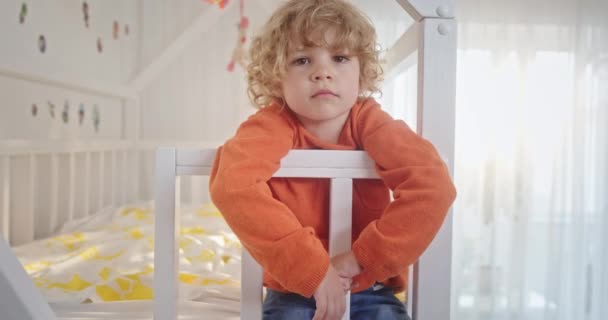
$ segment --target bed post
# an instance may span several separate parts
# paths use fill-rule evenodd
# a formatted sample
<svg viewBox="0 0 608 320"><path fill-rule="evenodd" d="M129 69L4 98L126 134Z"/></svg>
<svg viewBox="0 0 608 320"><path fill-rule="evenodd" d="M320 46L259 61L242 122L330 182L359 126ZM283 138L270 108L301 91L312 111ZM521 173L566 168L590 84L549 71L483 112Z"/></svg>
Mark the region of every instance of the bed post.
<svg viewBox="0 0 608 320"><path fill-rule="evenodd" d="M454 0L396 0L419 23L418 68L417 128L419 133L434 144L443 158L453 176L456 74L456 36L457 26L454 17ZM414 320L449 320L451 305L451 267L452 245L452 218L450 210L445 221L436 237L414 267L412 301L412 315Z"/></svg>
<svg viewBox="0 0 608 320"><path fill-rule="evenodd" d="M178 259L178 250L176 237L179 233L179 182L176 172L176 148L158 148L156 155L155 188L155 230L154 253L154 320L176 320L178 313L178 274L179 270Z"/></svg>
<svg viewBox="0 0 608 320"><path fill-rule="evenodd" d="M0 236L0 302L1 318L9 320L52 320L56 319L55 315L48 304L37 289L8 245L4 240L4 237Z"/></svg>

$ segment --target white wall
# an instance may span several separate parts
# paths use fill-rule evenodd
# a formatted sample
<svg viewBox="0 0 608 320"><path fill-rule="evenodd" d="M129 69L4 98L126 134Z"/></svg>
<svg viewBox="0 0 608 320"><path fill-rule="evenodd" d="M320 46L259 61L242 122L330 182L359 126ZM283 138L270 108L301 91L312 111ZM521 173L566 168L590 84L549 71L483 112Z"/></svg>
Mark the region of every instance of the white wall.
<svg viewBox="0 0 608 320"><path fill-rule="evenodd" d="M20 1L0 1L0 39L2 43L0 53L0 139L97 139L120 138L123 134L122 114L124 110L120 99L107 97L97 94L78 93L73 89L50 87L31 80L28 76L17 79L10 74L15 73L105 87L118 87L130 80L138 67L139 1L102 1L88 0L89 10L89 28L85 26L82 1L46 1L42 0ZM97 104L101 120L98 133L94 128L92 115ZM19 21L22 2L27 4L27 17L22 25ZM69 123L62 122L62 113L67 100L69 106ZM77 119L80 103L84 105L85 117L82 126ZM41 34L46 38L46 49L44 53L39 51L38 40ZM114 20L119 21L120 31L117 40L112 37ZM97 51L97 38L102 38L103 48L102 54ZM31 113L33 103L38 106L38 114L34 118ZM49 103L55 105L55 118L50 116ZM129 27L129 36L125 35L124 28L127 23Z"/></svg>
<svg viewBox="0 0 608 320"><path fill-rule="evenodd" d="M146 1L144 8L144 48L142 55L147 61L153 55L159 56L163 51L157 48L162 45L168 47L174 39L177 25L185 29L194 24L200 16L217 20L207 29L198 31L200 35L164 70L142 91L142 139L160 139L196 141L222 141L233 134L238 124L248 115L254 111L246 95L245 72L238 65L234 72L228 72L226 68L237 39L236 25L239 20L238 1L234 1L224 10L198 1L191 11L196 13L183 18L183 10L163 11L158 10L164 1L156 1L151 9ZM245 15L250 18L249 39L255 31L266 19L269 13L258 7L257 1L247 1L245 5ZM185 24L182 19L190 22ZM170 40L163 39L167 36Z"/></svg>

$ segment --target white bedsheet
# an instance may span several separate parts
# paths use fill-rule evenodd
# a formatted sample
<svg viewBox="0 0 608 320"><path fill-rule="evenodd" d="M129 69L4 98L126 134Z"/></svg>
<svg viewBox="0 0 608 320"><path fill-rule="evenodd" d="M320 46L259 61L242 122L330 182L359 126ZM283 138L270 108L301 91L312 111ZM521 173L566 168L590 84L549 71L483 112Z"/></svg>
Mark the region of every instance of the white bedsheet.
<svg viewBox="0 0 608 320"><path fill-rule="evenodd" d="M150 203L104 210L90 217L66 224L56 236L12 248L37 286L59 315L63 312L65 316L73 313L78 303L93 303L79 305L90 312L91 308L105 308L109 304L100 302L132 300L150 300L153 296L153 211ZM197 313L206 310L204 318L213 318L213 311L218 314L217 319L226 319L238 315L238 307L240 287L240 266L241 246L237 238L229 229L216 208L210 205L182 208L181 231L179 236L180 258L180 298L185 301L198 301L203 303L192 303ZM135 306L134 302L117 305ZM151 301L140 302L147 306Z"/></svg>

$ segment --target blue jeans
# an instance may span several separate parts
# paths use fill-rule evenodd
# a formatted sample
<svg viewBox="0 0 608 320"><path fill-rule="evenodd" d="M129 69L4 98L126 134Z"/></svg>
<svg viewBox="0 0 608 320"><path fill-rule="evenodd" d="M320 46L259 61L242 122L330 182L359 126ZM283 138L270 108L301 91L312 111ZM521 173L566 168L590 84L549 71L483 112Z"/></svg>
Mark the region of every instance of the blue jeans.
<svg viewBox="0 0 608 320"><path fill-rule="evenodd" d="M375 319L388 320L410 320L404 305L400 300L395 297L391 288L382 287L376 290L372 288L351 295L350 314L350 319L357 320L371 320ZM294 293L282 293L271 289L267 289L267 294L263 304L263 320L308 320L312 319L316 308L316 303L313 297L309 299Z"/></svg>

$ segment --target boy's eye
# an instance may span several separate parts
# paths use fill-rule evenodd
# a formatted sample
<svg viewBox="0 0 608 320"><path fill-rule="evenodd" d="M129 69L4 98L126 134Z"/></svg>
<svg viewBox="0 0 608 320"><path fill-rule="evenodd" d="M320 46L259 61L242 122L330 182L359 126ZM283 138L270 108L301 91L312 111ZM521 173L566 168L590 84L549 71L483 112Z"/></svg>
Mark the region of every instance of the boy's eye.
<svg viewBox="0 0 608 320"><path fill-rule="evenodd" d="M305 57L295 59L292 63L295 65L303 65L309 63L310 61L309 59Z"/></svg>
<svg viewBox="0 0 608 320"><path fill-rule="evenodd" d="M347 56L341 55L339 55L334 57L334 61L339 62L337 63L341 63L349 61L349 58Z"/></svg>

